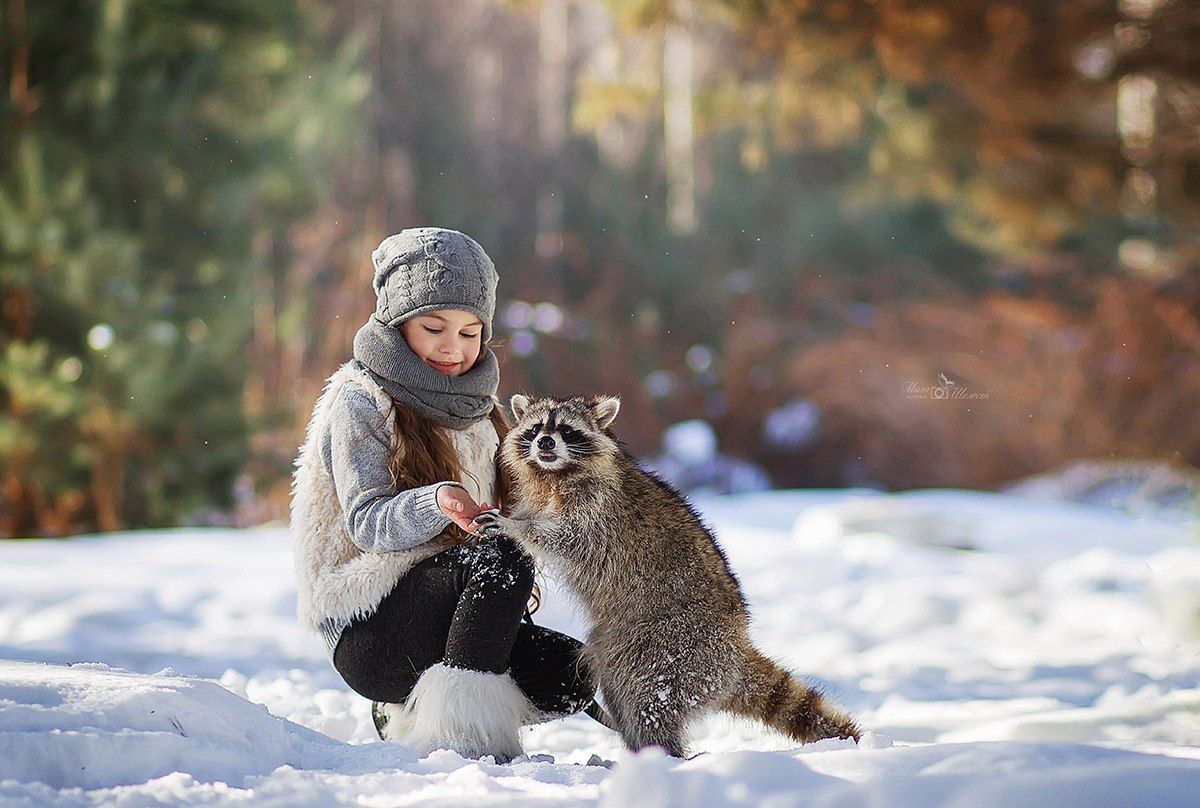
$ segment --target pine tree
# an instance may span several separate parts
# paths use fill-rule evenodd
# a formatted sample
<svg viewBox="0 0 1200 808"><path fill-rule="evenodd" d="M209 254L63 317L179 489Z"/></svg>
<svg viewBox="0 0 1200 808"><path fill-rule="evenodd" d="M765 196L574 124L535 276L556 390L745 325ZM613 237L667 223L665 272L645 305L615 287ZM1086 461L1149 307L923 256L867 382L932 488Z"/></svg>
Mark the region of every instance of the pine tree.
<svg viewBox="0 0 1200 808"><path fill-rule="evenodd" d="M0 447L0 534L30 535L175 523L231 501L234 477L246 458L248 425L241 411L246 341L258 275L283 259L276 246L288 222L314 205L321 157L342 133L347 111L363 97L366 87L353 73L353 51L338 44L332 21L314 4L272 4L244 0L11 2L3 8L0 60L8 93L0 106Z"/></svg>

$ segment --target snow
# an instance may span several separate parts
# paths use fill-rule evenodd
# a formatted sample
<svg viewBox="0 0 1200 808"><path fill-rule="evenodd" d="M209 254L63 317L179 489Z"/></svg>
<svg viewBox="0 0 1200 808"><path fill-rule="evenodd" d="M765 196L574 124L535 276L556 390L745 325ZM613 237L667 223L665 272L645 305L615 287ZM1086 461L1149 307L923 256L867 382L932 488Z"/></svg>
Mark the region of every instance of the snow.
<svg viewBox="0 0 1200 808"><path fill-rule="evenodd" d="M814 442L820 435L820 407L814 402L805 398L794 398L784 405L769 412L763 422L763 435L767 443L774 448L781 451L795 451L806 447Z"/></svg>
<svg viewBox="0 0 1200 808"><path fill-rule="evenodd" d="M1200 472L1161 461L1145 460L1077 460L1055 471L1021 480L1008 487L1008 493L1031 497L1078 502L1112 507L1128 513L1144 514L1165 513L1183 518L1195 511L1200 498Z"/></svg>
<svg viewBox="0 0 1200 808"><path fill-rule="evenodd" d="M663 451L660 455L643 459L644 466L680 490L699 496L742 493L769 489L771 484L769 476L762 468L751 462L720 452L716 433L710 424L702 420L694 419L673 424L664 431L662 438Z"/></svg>
<svg viewBox="0 0 1200 808"><path fill-rule="evenodd" d="M801 747L749 721L716 715L697 724L691 748L705 753L681 762L653 750L631 756L610 732L582 716L524 729L527 757L504 767L439 750L423 758L375 738L367 702L348 690L327 661L321 644L296 626L290 550L283 528L138 532L76 539L0 543L0 805L364 804L369 805L833 806L1192 805L1200 791L1200 548L1195 525L1184 512L1130 514L1101 505L962 491L926 491L889 495L866 490L761 492L696 500L718 535L747 593L759 645L854 712L868 731L859 746L835 739ZM581 636L585 630L574 601L549 581L539 621ZM616 762L612 768L584 765L593 755Z"/></svg>
<svg viewBox="0 0 1200 808"><path fill-rule="evenodd" d="M94 663L82 663L69 667L17 662L0 662L0 715L4 716L0 741L0 779L41 782L56 788L80 786L86 789L142 782L180 771L200 780L239 780L253 774L265 774L281 766L306 764L318 748L340 746L328 737L270 715L265 707L240 698L214 682L159 673L150 676L127 673Z"/></svg>
<svg viewBox="0 0 1200 808"><path fill-rule="evenodd" d="M672 425L663 431L662 442L664 453L686 464L696 465L710 462L717 456L718 442L715 431L706 421L694 419Z"/></svg>

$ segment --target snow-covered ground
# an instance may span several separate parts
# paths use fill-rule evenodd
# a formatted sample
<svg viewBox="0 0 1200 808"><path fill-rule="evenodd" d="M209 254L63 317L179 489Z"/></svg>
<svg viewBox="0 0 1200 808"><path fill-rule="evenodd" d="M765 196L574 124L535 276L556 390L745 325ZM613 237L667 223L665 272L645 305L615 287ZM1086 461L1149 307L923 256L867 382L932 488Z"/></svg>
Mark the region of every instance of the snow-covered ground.
<svg viewBox="0 0 1200 808"><path fill-rule="evenodd" d="M615 736L583 716L526 729L527 759L503 767L438 751L423 759L374 737L366 701L351 693L332 670L319 643L296 627L289 545L283 528L143 532L71 540L0 542L0 805L323 804L403 805L808 806L1177 806L1200 804L1200 550L1195 527L1176 517L1127 516L1105 508L1011 496L945 491L890 495L847 491L762 493L699 500L747 590L759 645L850 707L869 731L861 745L832 740L801 748L750 723L717 716L697 727L692 748L708 752L687 761L623 752ZM585 631L567 596L550 587L540 621L579 634ZM582 765L593 753L617 761L613 769Z"/></svg>

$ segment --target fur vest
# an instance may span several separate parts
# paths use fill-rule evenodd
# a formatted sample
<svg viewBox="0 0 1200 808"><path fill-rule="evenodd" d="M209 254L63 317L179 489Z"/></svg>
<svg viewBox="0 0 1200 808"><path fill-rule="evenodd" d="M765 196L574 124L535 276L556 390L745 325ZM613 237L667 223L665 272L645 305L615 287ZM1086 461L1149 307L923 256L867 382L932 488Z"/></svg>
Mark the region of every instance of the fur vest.
<svg viewBox="0 0 1200 808"><path fill-rule="evenodd" d="M373 399L382 417L390 447L403 437L396 435L393 399L351 361L344 364L330 377L316 404L295 464L292 486L289 530L292 539L298 594L297 610L301 625L329 640L352 620L369 617L400 578L414 565L454 545L454 540L444 533L427 542L407 550L384 553L365 552L352 541L332 477L321 458L320 443L329 426L330 413L342 387L348 383L360 386ZM464 485L477 501L495 501L495 451L499 440L489 420L486 427L470 431L446 430L459 456Z"/></svg>

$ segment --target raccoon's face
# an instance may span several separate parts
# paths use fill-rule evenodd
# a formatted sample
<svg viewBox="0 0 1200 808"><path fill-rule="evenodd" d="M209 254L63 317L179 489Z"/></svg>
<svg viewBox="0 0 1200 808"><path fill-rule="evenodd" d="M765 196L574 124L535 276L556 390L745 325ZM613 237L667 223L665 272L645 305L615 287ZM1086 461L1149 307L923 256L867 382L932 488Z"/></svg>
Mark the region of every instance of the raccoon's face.
<svg viewBox="0 0 1200 808"><path fill-rule="evenodd" d="M517 421L505 442L504 454L509 463L520 463L544 472L570 472L601 457L609 456L619 450L616 441L606 430L615 418L619 409L619 399L607 396L561 400L550 398L531 399L517 393L510 402Z"/></svg>

